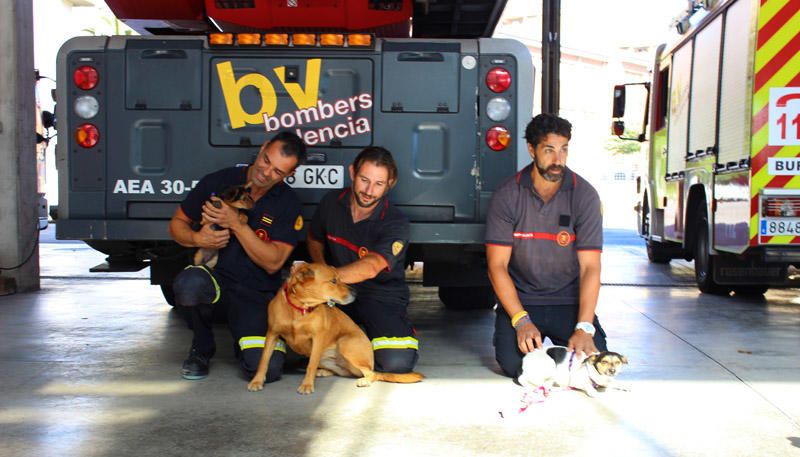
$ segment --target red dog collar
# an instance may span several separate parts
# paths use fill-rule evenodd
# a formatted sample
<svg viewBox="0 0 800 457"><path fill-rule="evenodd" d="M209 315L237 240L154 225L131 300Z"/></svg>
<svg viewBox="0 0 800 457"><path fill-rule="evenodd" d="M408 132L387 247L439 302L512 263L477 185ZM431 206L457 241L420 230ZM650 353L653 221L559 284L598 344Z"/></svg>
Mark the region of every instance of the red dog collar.
<svg viewBox="0 0 800 457"><path fill-rule="evenodd" d="M306 313L314 310L316 308L303 308L293 304L289 297L288 292L288 286L284 284L283 290L285 297L287 303L293 308L297 310L302 314L300 315L305 315Z"/></svg>

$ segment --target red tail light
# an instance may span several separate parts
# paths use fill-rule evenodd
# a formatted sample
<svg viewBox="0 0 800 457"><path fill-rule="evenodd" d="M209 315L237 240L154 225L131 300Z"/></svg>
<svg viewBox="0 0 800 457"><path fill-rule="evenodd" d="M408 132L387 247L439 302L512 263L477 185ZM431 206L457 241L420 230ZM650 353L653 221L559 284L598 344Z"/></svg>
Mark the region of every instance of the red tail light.
<svg viewBox="0 0 800 457"><path fill-rule="evenodd" d="M501 126L496 126L488 129L486 136L486 143L489 147L491 149L495 151L500 151L505 149L510 144L510 134L508 130Z"/></svg>
<svg viewBox="0 0 800 457"><path fill-rule="evenodd" d="M97 70L91 66L83 65L75 70L73 77L74 84L79 88L85 90L93 89L97 85L99 77Z"/></svg>
<svg viewBox="0 0 800 457"><path fill-rule="evenodd" d="M99 132L96 126L87 123L81 125L76 129L75 136L77 143L81 146L85 148L89 148L93 147L98 143L99 139Z"/></svg>
<svg viewBox="0 0 800 457"><path fill-rule="evenodd" d="M768 217L796 217L800 216L800 198L796 197L766 197L762 203L762 215Z"/></svg>
<svg viewBox="0 0 800 457"><path fill-rule="evenodd" d="M499 93L503 92L509 88L512 81L510 73L506 69L499 67L494 67L487 73L486 80L486 84L489 89L495 93Z"/></svg>

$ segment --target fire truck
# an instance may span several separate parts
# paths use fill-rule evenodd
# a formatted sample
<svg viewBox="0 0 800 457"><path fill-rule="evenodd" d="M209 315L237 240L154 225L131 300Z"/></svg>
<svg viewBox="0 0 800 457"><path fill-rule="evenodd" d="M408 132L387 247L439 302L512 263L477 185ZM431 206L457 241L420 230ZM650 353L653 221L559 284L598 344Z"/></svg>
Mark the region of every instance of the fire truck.
<svg viewBox="0 0 800 457"><path fill-rule="evenodd" d="M794 267L800 264L800 59L800 28L795 20L800 11L798 2L780 0L732 0L724 1L690 1L687 13L675 23L681 36L674 45L657 48L651 81L643 85L649 92L641 134L625 133L626 89L634 90L630 84L615 86L612 131L621 137L641 140L647 160L644 174L638 181L638 230L646 242L649 260L662 264L676 258L693 259L697 286L704 293L762 294L768 288L798 286Z"/></svg>
<svg viewBox="0 0 800 457"><path fill-rule="evenodd" d="M491 298L483 250L483 224L491 192L506 177L512 175L528 158L523 136L533 105L533 67L528 49L515 40L489 38L505 1L474 2L468 12L455 3L447 11L442 4L404 0L159 1L149 0L107 0L115 14L144 36L79 37L65 43L57 56L59 140L57 147L60 198L56 238L81 240L109 257L92 271L128 271L150 266L151 283L160 285L170 302L172 277L188 262L185 250L171 241L166 226L176 207L203 175L224 167L250 164L262 143L281 129L297 133L309 146L309 158L287 182L301 197L304 217L309 220L322 196L331 189L350 186L347 167L362 148L377 144L394 152L401 178L389 197L412 221L408 262L424 262L423 284L437 287L444 304L454 307L486 306Z"/></svg>

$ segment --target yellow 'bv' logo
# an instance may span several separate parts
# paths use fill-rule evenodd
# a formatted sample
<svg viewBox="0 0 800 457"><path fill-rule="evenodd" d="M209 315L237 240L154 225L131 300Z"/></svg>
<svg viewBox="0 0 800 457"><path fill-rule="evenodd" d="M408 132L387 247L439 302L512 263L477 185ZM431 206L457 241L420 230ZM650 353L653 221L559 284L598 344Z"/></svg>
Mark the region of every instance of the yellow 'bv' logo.
<svg viewBox="0 0 800 457"><path fill-rule="evenodd" d="M258 73L248 73L237 80L234 75L233 67L230 61L226 61L217 64L217 69L232 128L237 129L243 127L247 124L262 124L264 112L269 116L274 115L277 108L277 96L274 87L267 77ZM286 67L282 66L274 68L274 72L296 105L298 109L311 108L317 104L320 77L321 59L308 59L306 68L305 89L301 87L299 83L286 82L285 75ZM240 93L245 86L253 86L259 91L262 102L261 106L256 113L247 113L241 105Z"/></svg>

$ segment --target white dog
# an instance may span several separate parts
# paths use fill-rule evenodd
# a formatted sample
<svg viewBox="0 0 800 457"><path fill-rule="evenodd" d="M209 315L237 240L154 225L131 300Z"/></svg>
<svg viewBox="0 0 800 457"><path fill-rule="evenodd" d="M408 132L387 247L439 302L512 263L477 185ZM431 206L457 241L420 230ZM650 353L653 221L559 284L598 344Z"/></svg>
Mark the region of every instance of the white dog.
<svg viewBox="0 0 800 457"><path fill-rule="evenodd" d="M518 378L518 382L524 387L535 390L541 390L546 396L554 386L581 390L591 397L595 396L597 392L612 388L619 390L630 390L626 387L614 382L623 365L628 363L627 358L619 353L607 351L587 356L573 352L562 346L552 346L542 349L537 349L523 356L522 371Z"/></svg>

